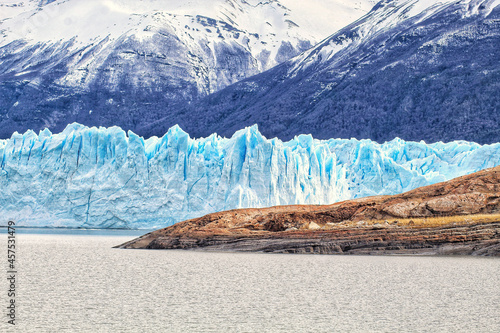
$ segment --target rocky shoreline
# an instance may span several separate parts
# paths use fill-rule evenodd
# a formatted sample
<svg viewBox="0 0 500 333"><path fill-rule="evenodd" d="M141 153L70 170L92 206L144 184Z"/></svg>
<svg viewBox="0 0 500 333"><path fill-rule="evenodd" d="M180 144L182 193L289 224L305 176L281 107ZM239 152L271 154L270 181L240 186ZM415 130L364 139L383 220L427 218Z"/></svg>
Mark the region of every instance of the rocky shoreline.
<svg viewBox="0 0 500 333"><path fill-rule="evenodd" d="M133 249L191 249L209 251L231 251L285 253L378 255L463 255L500 256L500 166L446 182L417 189L400 195L374 197L348 201L328 206L284 206L259 209L242 209L211 214L147 234L117 247Z"/></svg>
<svg viewBox="0 0 500 333"><path fill-rule="evenodd" d="M336 231L320 231L303 233L299 232L284 232L271 235L241 237L217 235L202 238L188 237L177 237L146 235L139 239L119 246L121 248L170 249L193 249L211 251L286 253L317 254L390 255L467 255L500 256L500 222L494 223L438 228L412 229L390 229L386 228L358 229L348 229Z"/></svg>

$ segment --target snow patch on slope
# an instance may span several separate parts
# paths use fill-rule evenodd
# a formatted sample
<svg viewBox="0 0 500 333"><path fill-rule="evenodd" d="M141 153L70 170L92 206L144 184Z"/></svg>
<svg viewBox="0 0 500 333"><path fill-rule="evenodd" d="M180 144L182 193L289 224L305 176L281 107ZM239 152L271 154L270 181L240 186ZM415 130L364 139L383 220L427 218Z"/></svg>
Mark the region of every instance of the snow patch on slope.
<svg viewBox="0 0 500 333"><path fill-rule="evenodd" d="M10 18L14 17L24 12L33 10L33 9L37 8L39 4L39 0L29 0L25 1L13 0L0 0L0 21Z"/></svg>
<svg viewBox="0 0 500 333"><path fill-rule="evenodd" d="M435 15L449 7L458 3L461 7L463 17L467 17L480 14L484 16L488 16L494 8L500 4L500 0L442 0L438 1L432 0L382 0L371 11L352 24L346 26L337 33L309 50L291 60L294 65L289 69L289 75L292 77L296 76L300 71L306 69L313 64L324 63L330 60L334 57L344 57L344 51L355 49L364 43L369 43L369 41L399 25L401 28L408 28L409 24L414 25L426 19Z"/></svg>

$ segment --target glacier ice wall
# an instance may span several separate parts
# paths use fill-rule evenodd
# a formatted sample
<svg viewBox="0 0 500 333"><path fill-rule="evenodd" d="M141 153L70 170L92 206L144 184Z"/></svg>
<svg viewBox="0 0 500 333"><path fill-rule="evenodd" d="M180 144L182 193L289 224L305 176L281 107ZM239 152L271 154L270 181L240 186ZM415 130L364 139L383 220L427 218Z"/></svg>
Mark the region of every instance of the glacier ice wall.
<svg viewBox="0 0 500 333"><path fill-rule="evenodd" d="M12 219L25 226L52 226L102 228L158 228L216 211L238 208L293 204L328 204L343 200L370 195L399 193L418 187L446 180L500 164L500 144L482 146L474 143L460 142L430 144L403 141L398 139L382 144L366 140L316 140L305 134L287 142L264 138L255 126L240 130L229 139L213 135L206 138L194 139L175 125L161 138L154 137L145 140L131 132L125 133L121 128L89 128L79 124L71 124L61 134L52 134L48 129L37 134L32 131L21 134L15 133L9 140L0 140L0 224Z"/></svg>
<svg viewBox="0 0 500 333"><path fill-rule="evenodd" d="M203 139L193 140L177 126L170 129L164 137L144 140L131 132L127 134L119 128L89 128L76 124L67 127L64 133L53 135L46 129L37 135L30 130L23 135L16 134L0 143L1 171L0 217L18 220L19 225L89 227L126 227L135 228L158 227L212 212L241 207L257 207L286 204L334 202L348 197L342 170L336 168L336 157L324 143L315 145L285 144L278 140L266 140L254 126L241 131L228 140L213 135Z"/></svg>

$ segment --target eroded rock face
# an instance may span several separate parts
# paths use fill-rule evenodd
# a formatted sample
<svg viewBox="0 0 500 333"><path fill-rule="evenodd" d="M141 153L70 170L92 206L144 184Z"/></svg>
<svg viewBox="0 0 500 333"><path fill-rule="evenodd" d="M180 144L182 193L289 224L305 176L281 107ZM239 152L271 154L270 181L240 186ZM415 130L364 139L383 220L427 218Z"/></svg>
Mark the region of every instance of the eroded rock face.
<svg viewBox="0 0 500 333"><path fill-rule="evenodd" d="M281 206L262 209L243 209L217 213L179 223L171 227L153 232L121 246L125 248L174 249L192 249L302 253L334 253L367 254L403 253L493 255L500 255L500 166L446 182L417 189L400 195L372 197L343 202L328 206ZM406 225L399 225L397 218L453 217L463 221L476 214L484 214L484 219L472 222L442 224L435 227L424 227L416 225L411 221ZM365 221L392 220L370 225Z"/></svg>
<svg viewBox="0 0 500 333"><path fill-rule="evenodd" d="M255 236L242 237L228 236L208 236L203 238L184 236L179 237L161 236L142 242L141 241L125 244L121 247L130 248L163 249L201 249L211 251L238 251L251 252L331 254L408 254L471 255L500 256L500 243L499 239L500 223L494 223L485 225L456 226L443 228L423 229L395 229L380 227L330 231L326 232L280 232L261 237Z"/></svg>
<svg viewBox="0 0 500 333"><path fill-rule="evenodd" d="M449 195L442 198L438 198L427 201L426 205L428 210L432 212L444 214L452 212L464 214L474 214L479 213L484 206L485 201L486 197L483 193L473 193L471 194Z"/></svg>

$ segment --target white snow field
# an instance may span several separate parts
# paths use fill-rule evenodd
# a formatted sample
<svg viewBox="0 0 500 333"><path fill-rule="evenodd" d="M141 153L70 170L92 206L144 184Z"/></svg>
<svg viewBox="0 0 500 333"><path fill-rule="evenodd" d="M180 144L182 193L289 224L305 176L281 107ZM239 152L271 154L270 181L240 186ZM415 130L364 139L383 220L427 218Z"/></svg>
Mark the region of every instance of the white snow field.
<svg viewBox="0 0 500 333"><path fill-rule="evenodd" d="M95 82L100 71L111 70L114 74L108 85L119 84L120 64L129 62L140 56L176 66L187 71L186 80L195 82L201 95L214 92L242 79L269 69L311 47L336 31L367 13L374 4L374 0L357 0L353 2L342 0L314 0L306 5L297 0L276 0L263 2L256 0L188 0L56 0L46 4L47 1L24 1L0 0L0 49L5 48L4 53L12 54L19 59L9 65L8 73L18 76L37 73L45 75L50 74L58 64L63 64L68 73L56 82L63 86L87 88ZM219 68L226 66L228 53L250 55L250 61L240 66L233 64L235 73ZM169 49L157 41L161 36L171 38ZM135 73L139 81L148 79L140 73ZM33 85L40 81L32 79ZM126 44L129 49L121 50Z"/></svg>

